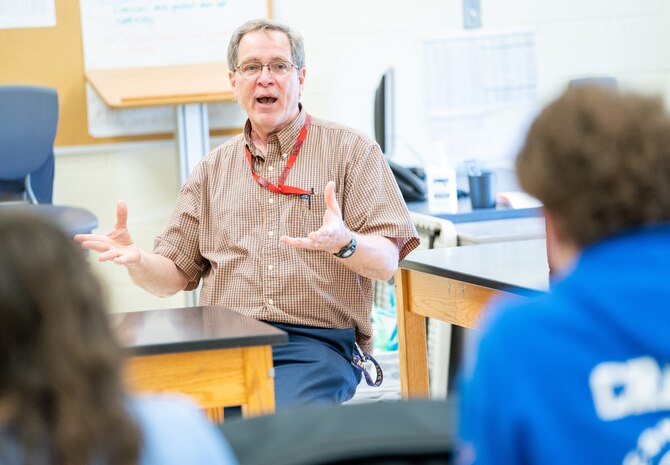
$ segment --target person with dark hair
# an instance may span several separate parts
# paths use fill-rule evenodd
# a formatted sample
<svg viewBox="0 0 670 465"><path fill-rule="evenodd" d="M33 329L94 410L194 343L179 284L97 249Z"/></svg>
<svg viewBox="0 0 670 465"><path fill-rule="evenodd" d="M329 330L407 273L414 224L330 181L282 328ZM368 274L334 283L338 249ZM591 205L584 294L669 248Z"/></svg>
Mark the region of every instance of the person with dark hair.
<svg viewBox="0 0 670 465"><path fill-rule="evenodd" d="M42 218L16 212L0 210L0 463L4 465L96 465L174 465L192 463L233 465L237 463L224 439L189 400L175 395L164 396L130 395L125 391L121 376L122 355L109 323L102 289L80 248L55 225Z"/></svg>
<svg viewBox="0 0 670 465"><path fill-rule="evenodd" d="M354 130L307 114L300 101L306 75L304 41L295 29L266 19L247 22L232 34L228 50L229 79L236 99L249 118L242 133L213 150L198 165L182 187L169 224L156 239L153 254L139 249L133 242L126 225L127 207L122 201L117 208L117 227L107 235L77 235L84 248L100 252L99 259L126 266L134 282L156 295L166 296L201 286L200 305L220 305L272 324L289 333L289 343L273 347L276 407L314 402L341 403L352 397L361 378L355 346L357 342L365 352L372 352L372 280L390 280L401 259L419 244L419 239L392 173L377 143Z"/></svg>
<svg viewBox="0 0 670 465"><path fill-rule="evenodd" d="M662 464L670 460L670 278L670 117L660 99L593 86L570 88L542 111L533 124L515 164L521 186L544 203L547 233L547 251L552 273L552 292L538 297L498 303L490 309L481 337L465 362L461 388L459 463L492 464Z"/></svg>

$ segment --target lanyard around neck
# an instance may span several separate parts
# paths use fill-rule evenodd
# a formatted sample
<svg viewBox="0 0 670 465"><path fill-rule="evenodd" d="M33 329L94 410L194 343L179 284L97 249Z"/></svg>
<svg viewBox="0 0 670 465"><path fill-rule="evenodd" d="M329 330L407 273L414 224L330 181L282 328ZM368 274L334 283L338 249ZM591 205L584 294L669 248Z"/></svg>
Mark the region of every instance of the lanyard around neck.
<svg viewBox="0 0 670 465"><path fill-rule="evenodd" d="M276 186L266 179L260 176L254 172L253 167L252 155L248 145L245 145L245 152L250 165L252 177L255 181L263 187L273 192L288 195L310 195L310 191L287 185L284 184L293 165L300 151L311 124L311 118L309 114L306 114L305 121L296 141L291 151L287 162L279 178Z"/></svg>

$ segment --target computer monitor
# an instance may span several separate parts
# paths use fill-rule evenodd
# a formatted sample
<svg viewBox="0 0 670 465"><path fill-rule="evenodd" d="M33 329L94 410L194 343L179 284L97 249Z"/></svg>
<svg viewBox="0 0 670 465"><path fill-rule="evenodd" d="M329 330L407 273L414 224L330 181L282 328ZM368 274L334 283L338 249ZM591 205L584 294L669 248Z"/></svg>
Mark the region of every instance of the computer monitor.
<svg viewBox="0 0 670 465"><path fill-rule="evenodd" d="M395 143L396 139L395 132L395 102L394 71L390 67L382 76L375 93L374 108L374 122L375 138L380 146L382 151L387 157L391 157L395 150Z"/></svg>

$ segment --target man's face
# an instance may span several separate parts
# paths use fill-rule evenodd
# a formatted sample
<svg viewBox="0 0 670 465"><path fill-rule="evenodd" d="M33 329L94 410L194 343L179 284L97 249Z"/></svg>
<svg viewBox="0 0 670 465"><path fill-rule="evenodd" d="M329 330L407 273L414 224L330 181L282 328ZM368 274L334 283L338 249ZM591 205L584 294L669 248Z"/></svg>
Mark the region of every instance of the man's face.
<svg viewBox="0 0 670 465"><path fill-rule="evenodd" d="M285 76L274 76L267 67L263 67L261 73L254 77L246 77L239 72L230 71L229 76L235 97L250 119L253 130L267 135L279 131L288 125L299 113L298 104L305 76L305 69L297 70L293 69ZM288 38L285 34L279 31L259 31L248 32L240 41L237 65L253 62L258 62L264 64L280 61L294 63Z"/></svg>

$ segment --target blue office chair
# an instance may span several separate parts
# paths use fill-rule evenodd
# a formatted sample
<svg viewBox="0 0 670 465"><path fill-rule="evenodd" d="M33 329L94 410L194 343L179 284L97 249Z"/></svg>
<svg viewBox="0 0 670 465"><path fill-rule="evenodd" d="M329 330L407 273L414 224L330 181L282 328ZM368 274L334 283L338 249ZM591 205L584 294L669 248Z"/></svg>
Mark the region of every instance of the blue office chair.
<svg viewBox="0 0 670 465"><path fill-rule="evenodd" d="M54 178L54 143L58 122L58 98L56 90L46 87L23 85L0 85L0 199L17 200L25 200L31 203L52 203Z"/></svg>
<svg viewBox="0 0 670 465"><path fill-rule="evenodd" d="M52 205L54 181L54 143L58 122L59 109L57 91L46 87L23 85L0 85L0 208L27 211L47 217L63 227L69 234L90 233L99 223L94 214L82 208Z"/></svg>
<svg viewBox="0 0 670 465"><path fill-rule="evenodd" d="M568 82L568 87L576 87L588 85L599 86L609 88L615 90L618 88L618 82L616 78L611 76L595 76L591 77L588 77L572 79Z"/></svg>

